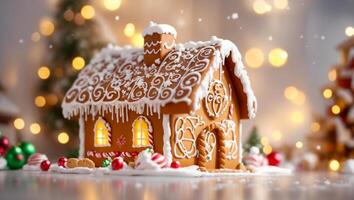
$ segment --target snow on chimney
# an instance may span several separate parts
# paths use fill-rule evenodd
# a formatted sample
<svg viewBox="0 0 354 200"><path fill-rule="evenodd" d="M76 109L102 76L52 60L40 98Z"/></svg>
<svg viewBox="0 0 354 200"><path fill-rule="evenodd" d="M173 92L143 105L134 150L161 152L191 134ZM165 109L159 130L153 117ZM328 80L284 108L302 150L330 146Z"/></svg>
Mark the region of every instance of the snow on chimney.
<svg viewBox="0 0 354 200"><path fill-rule="evenodd" d="M144 63L148 66L150 66L154 64L159 65L162 60L175 45L175 41L177 34L175 28L167 24L157 24L153 22L150 22L148 26L144 29L143 35L144 39Z"/></svg>

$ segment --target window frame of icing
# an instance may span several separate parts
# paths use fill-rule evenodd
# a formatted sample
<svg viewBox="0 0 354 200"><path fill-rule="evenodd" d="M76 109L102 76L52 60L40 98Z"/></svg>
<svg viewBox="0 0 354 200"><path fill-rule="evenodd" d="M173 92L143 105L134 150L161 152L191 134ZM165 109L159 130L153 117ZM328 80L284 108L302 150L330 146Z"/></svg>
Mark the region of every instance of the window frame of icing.
<svg viewBox="0 0 354 200"><path fill-rule="evenodd" d="M132 126L132 147L134 148L153 147L153 128L151 123L149 119L144 116L139 116L133 121ZM137 136L136 129L139 129L140 131L139 135ZM142 125L148 126L146 127L137 127L139 124L136 123L140 123L140 126L144 126ZM145 124L141 123L144 122ZM139 138L136 137L140 136Z"/></svg>
<svg viewBox="0 0 354 200"><path fill-rule="evenodd" d="M111 127L109 123L102 117L101 116L95 121L94 128L94 147L111 147L112 143L111 132ZM99 122L101 122L105 129L104 128L101 134L102 136L101 140L103 140L102 143L98 143L98 126L97 128Z"/></svg>

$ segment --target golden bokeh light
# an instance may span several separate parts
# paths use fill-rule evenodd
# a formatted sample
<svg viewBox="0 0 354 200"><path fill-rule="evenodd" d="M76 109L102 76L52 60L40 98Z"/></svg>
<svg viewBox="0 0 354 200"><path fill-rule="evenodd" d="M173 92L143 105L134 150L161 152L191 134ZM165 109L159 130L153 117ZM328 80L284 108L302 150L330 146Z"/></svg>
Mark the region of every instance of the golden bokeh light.
<svg viewBox="0 0 354 200"><path fill-rule="evenodd" d="M95 15L95 10L93 6L89 5L86 5L82 7L80 12L82 17L85 19L92 19Z"/></svg>
<svg viewBox="0 0 354 200"><path fill-rule="evenodd" d="M72 61L72 67L76 70L82 70L80 69L84 68L85 64L85 61L82 57L79 56L75 57Z"/></svg>
<svg viewBox="0 0 354 200"><path fill-rule="evenodd" d="M273 140L278 141L280 141L282 139L282 135L281 131L277 130L276 130L272 132L272 136Z"/></svg>
<svg viewBox="0 0 354 200"><path fill-rule="evenodd" d="M59 143L64 144L68 143L69 141L69 136L66 132L62 132L58 134L57 138Z"/></svg>
<svg viewBox="0 0 354 200"><path fill-rule="evenodd" d="M43 66L39 68L37 72L37 74L39 78L44 80L49 78L50 74L50 70L47 66Z"/></svg>
<svg viewBox="0 0 354 200"><path fill-rule="evenodd" d="M40 40L40 36L41 37L39 32L33 32L31 35L31 40L34 42L38 42Z"/></svg>
<svg viewBox="0 0 354 200"><path fill-rule="evenodd" d="M332 159L329 163L329 169L332 171L338 171L340 167L340 164L338 160Z"/></svg>
<svg viewBox="0 0 354 200"><path fill-rule="evenodd" d="M310 127L312 132L318 132L319 131L321 127L319 123L317 122L313 122L312 124L311 122L311 127Z"/></svg>
<svg viewBox="0 0 354 200"><path fill-rule="evenodd" d="M30 125L30 129L31 133L35 135L40 133L41 129L40 125L37 123L33 123Z"/></svg>
<svg viewBox="0 0 354 200"><path fill-rule="evenodd" d="M281 10L288 8L288 0L273 0L274 7Z"/></svg>
<svg viewBox="0 0 354 200"><path fill-rule="evenodd" d="M252 48L248 50L245 55L245 61L248 66L252 68L257 68L261 67L261 66L264 62L264 55L261 49L257 48Z"/></svg>
<svg viewBox="0 0 354 200"><path fill-rule="evenodd" d="M332 113L336 115L338 115L341 111L341 110L340 106L336 105L333 105L331 108Z"/></svg>
<svg viewBox="0 0 354 200"><path fill-rule="evenodd" d="M25 123L23 119L21 118L16 118L13 123L14 127L19 130L23 129L25 127Z"/></svg>
<svg viewBox="0 0 354 200"><path fill-rule="evenodd" d="M333 94L332 90L330 88L326 88L323 92L323 97L327 99L331 98Z"/></svg>
<svg viewBox="0 0 354 200"><path fill-rule="evenodd" d="M103 3L104 7L108 10L112 11L116 10L120 7L121 3L121 0L104 0Z"/></svg>
<svg viewBox="0 0 354 200"><path fill-rule="evenodd" d="M275 67L281 67L285 65L287 61L288 57L288 53L284 50L280 48L274 48L276 49L272 49L268 55L268 59L271 65Z"/></svg>
<svg viewBox="0 0 354 200"><path fill-rule="evenodd" d="M298 148L299 149L303 148L303 143L301 141L297 141L295 145L297 149Z"/></svg>
<svg viewBox="0 0 354 200"><path fill-rule="evenodd" d="M271 11L272 9L272 7L264 0L255 0L252 7L255 13L261 15Z"/></svg>
<svg viewBox="0 0 354 200"><path fill-rule="evenodd" d="M299 124L303 122L304 120L304 114L300 111L296 111L292 112L290 117L291 121L295 124Z"/></svg>
<svg viewBox="0 0 354 200"><path fill-rule="evenodd" d="M354 36L354 27L350 26L348 26L347 28L346 26L345 33L348 37Z"/></svg>
<svg viewBox="0 0 354 200"><path fill-rule="evenodd" d="M298 96L299 92L297 88L293 86L291 86L287 87L284 91L284 95L287 99L293 101L294 99L295 101Z"/></svg>
<svg viewBox="0 0 354 200"><path fill-rule="evenodd" d="M271 153L272 151L272 147L269 145L265 145L262 150L263 150L263 152L267 155Z"/></svg>
<svg viewBox="0 0 354 200"><path fill-rule="evenodd" d="M299 91L297 97L294 101L291 101L296 105L302 105L304 104L306 100L306 96L303 92Z"/></svg>
<svg viewBox="0 0 354 200"><path fill-rule="evenodd" d="M144 44L144 39L141 34L142 33L135 33L131 40L131 41L133 45L133 46L142 48Z"/></svg>
<svg viewBox="0 0 354 200"><path fill-rule="evenodd" d="M331 81L335 81L337 77L337 73L336 69L333 69L329 71L328 75L328 79Z"/></svg>
<svg viewBox="0 0 354 200"><path fill-rule="evenodd" d="M34 101L35 105L38 107L44 107L46 105L46 101L45 97L41 96L37 96Z"/></svg>
<svg viewBox="0 0 354 200"><path fill-rule="evenodd" d="M264 137L262 137L260 142L261 142L262 145L268 145L269 143L269 142L268 138Z"/></svg>
<svg viewBox="0 0 354 200"><path fill-rule="evenodd" d="M44 18L40 20L39 26L39 30L41 34L45 36L49 36L54 32L55 28L54 24L53 23L50 19L46 18Z"/></svg>
<svg viewBox="0 0 354 200"><path fill-rule="evenodd" d="M130 37L134 36L135 32L135 25L131 23L130 23L126 24L126 25L124 29L124 32L125 36Z"/></svg>

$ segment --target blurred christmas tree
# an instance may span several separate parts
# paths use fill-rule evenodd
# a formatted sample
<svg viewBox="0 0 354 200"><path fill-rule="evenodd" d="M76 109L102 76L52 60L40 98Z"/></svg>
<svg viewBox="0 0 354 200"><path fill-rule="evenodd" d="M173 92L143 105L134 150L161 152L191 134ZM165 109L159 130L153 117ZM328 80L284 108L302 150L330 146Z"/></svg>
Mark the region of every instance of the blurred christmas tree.
<svg viewBox="0 0 354 200"><path fill-rule="evenodd" d="M323 169L329 167L331 168L330 161L343 161L349 158L354 158L354 92L354 58L352 53L354 45L354 36L337 47L340 52L342 57L342 63L333 67L330 71L328 77L333 83L323 89L323 97L330 102L327 109L327 115L322 117L317 117L316 121L312 123L311 127L312 131L307 137L308 139L308 146L309 150L317 154L319 159L319 168Z"/></svg>
<svg viewBox="0 0 354 200"><path fill-rule="evenodd" d="M94 21L95 11L88 0L62 0L58 1L57 8L54 15L54 23L49 20L42 20L40 27L42 34L47 35L49 51L45 54L47 66L43 66L38 70L38 74L42 81L38 92L38 96L35 99L35 104L41 109L42 123L46 132L54 134L61 132L65 132L70 136L77 137L78 129L77 122L66 120L62 117L61 101L67 91L75 79L78 73L92 57L95 51L100 49L104 44L100 39L97 26Z"/></svg>
<svg viewBox="0 0 354 200"><path fill-rule="evenodd" d="M249 152L251 148L252 147L257 147L262 153L263 145L261 143L261 138L258 132L258 128L254 126L249 137L245 143L244 143L243 147L246 153L250 153Z"/></svg>

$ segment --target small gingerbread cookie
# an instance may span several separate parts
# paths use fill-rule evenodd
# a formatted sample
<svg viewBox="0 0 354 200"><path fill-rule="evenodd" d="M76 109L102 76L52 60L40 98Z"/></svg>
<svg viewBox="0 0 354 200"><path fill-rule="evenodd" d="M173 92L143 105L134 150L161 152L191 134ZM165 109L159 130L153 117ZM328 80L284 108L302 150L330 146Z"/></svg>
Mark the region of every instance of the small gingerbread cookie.
<svg viewBox="0 0 354 200"><path fill-rule="evenodd" d="M83 159L78 161L78 167L84 167L91 168L95 168L95 163L91 160L87 158L85 158Z"/></svg>
<svg viewBox="0 0 354 200"><path fill-rule="evenodd" d="M78 167L78 165L79 159L75 158L70 158L67 160L66 167L69 168L74 168Z"/></svg>

